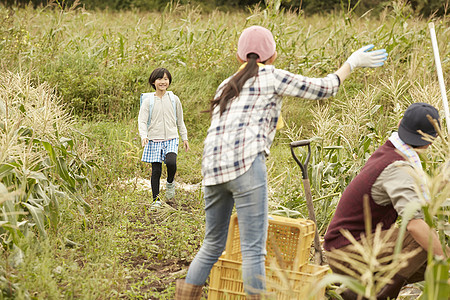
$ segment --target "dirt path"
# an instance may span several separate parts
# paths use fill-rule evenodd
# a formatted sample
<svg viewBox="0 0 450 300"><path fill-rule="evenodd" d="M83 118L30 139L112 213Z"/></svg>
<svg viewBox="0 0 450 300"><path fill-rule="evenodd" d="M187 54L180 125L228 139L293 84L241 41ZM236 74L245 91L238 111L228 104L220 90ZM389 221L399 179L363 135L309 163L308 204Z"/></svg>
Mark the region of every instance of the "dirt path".
<svg viewBox="0 0 450 300"><path fill-rule="evenodd" d="M173 299L176 279L185 277L188 267L199 247L203 238L204 214L202 200L199 196L199 185L192 185L176 183L177 196L172 200L164 199L164 192L165 182L161 181L163 206L157 209L151 208L151 197L151 188L150 181L142 178L134 178L120 183L126 189L131 189L133 194L136 198L135 202L125 202L122 210L127 212L124 222L125 229L118 238L124 253L120 258L120 263L128 269L127 286L128 294L123 298L142 299Z"/></svg>
<svg viewBox="0 0 450 300"><path fill-rule="evenodd" d="M203 206L202 201L199 197L199 186L177 184L177 197L173 200L165 200L162 209L151 209L151 205L147 201L144 212L128 215L127 223L126 238L128 251L120 259L121 263L131 270L128 280L128 287L129 295L123 298L168 299L173 299L176 279L185 277L190 262L200 246L203 236ZM151 188L149 180L135 178L126 182L127 185L133 185L137 193L148 193ZM409 285L401 291L399 299L417 299L420 293L420 289L413 285ZM180 234L186 226L192 229ZM205 286L204 293L205 299L207 295L207 286ZM165 183L160 185L164 187Z"/></svg>

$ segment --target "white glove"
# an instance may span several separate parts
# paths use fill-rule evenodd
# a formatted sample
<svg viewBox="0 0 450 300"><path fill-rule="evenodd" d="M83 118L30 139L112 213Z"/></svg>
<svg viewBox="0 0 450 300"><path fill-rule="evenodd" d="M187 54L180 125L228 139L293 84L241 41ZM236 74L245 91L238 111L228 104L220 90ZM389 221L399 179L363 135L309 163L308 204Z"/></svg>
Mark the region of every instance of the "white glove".
<svg viewBox="0 0 450 300"><path fill-rule="evenodd" d="M388 54L385 49L383 49L367 52L375 46L371 44L363 47L351 54L351 55L346 61L350 66L351 70L358 67L375 67L382 66L387 58Z"/></svg>

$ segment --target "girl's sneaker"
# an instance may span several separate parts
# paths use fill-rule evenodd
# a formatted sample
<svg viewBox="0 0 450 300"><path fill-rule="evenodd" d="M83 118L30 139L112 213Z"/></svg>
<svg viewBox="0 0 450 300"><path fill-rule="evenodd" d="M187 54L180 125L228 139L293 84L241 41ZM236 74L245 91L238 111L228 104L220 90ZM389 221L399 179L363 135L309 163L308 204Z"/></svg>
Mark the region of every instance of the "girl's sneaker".
<svg viewBox="0 0 450 300"><path fill-rule="evenodd" d="M171 182L173 183L167 183L166 188L166 198L169 199L173 199L175 195L175 182Z"/></svg>
<svg viewBox="0 0 450 300"><path fill-rule="evenodd" d="M152 209L160 208L162 205L161 201L160 200L156 200L156 202L155 200L151 206Z"/></svg>

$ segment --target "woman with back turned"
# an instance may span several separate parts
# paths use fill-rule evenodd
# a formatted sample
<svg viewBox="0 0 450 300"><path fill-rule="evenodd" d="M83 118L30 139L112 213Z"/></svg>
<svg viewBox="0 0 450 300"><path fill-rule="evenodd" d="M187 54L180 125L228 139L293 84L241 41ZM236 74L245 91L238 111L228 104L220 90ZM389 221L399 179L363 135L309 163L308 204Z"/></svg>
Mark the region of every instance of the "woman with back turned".
<svg viewBox="0 0 450 300"><path fill-rule="evenodd" d="M200 299L203 286L213 266L225 248L230 218L234 205L236 205L240 234L244 287L249 299L260 299L265 290L265 261L268 218L267 175L265 160L274 138L283 95L311 99L321 99L333 96L337 93L340 84L350 73L352 68L382 66L387 56L385 50L367 52L372 46L367 46L353 53L340 69L324 78L309 78L278 69L271 65L277 57L276 46L272 33L268 29L258 26L251 26L242 32L238 44L237 58L243 64L239 71L224 81L218 88L210 107L211 117L211 125L208 130L204 148L202 166L206 216L206 230L203 244L189 268L186 279L177 281L176 299Z"/></svg>

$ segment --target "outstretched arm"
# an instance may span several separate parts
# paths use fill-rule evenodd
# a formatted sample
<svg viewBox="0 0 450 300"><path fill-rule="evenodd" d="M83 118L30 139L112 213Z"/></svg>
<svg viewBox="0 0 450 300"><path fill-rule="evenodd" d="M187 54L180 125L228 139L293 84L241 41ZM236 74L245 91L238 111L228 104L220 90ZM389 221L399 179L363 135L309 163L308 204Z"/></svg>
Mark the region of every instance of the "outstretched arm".
<svg viewBox="0 0 450 300"><path fill-rule="evenodd" d="M388 55L385 49L376 50L368 52L375 46L373 45L367 45L354 52L347 60L335 73L339 78L342 83L350 74L353 69L360 67L375 67L382 66L387 58Z"/></svg>
<svg viewBox="0 0 450 300"><path fill-rule="evenodd" d="M349 64L348 63L344 63L335 73L339 78L341 83L349 76L351 72L351 68Z"/></svg>

